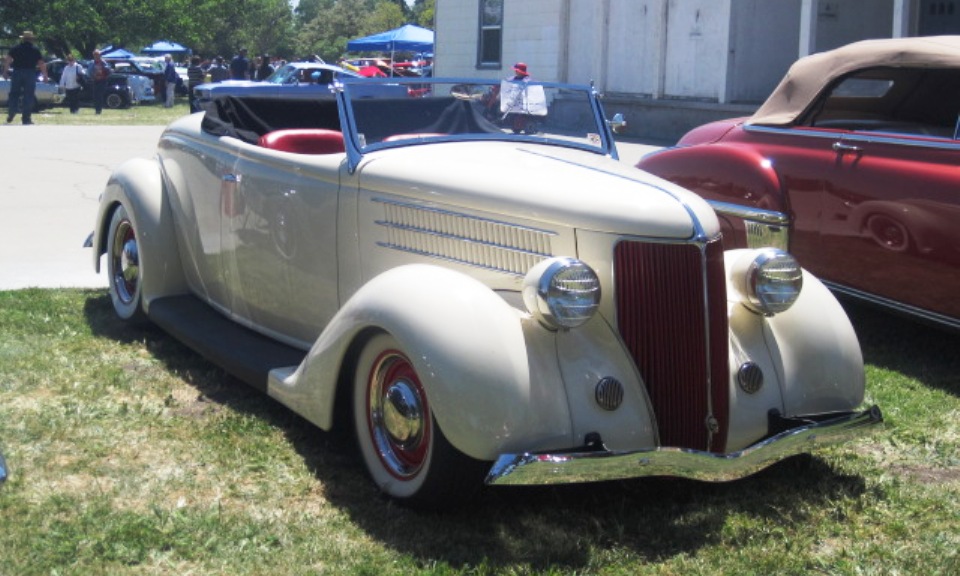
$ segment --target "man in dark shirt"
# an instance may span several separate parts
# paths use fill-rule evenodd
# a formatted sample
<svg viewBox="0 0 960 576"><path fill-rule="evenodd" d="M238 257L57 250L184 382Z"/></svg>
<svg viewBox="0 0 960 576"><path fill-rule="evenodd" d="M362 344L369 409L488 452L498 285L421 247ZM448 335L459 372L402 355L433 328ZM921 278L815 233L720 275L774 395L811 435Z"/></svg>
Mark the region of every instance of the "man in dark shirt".
<svg viewBox="0 0 960 576"><path fill-rule="evenodd" d="M238 53L238 55L233 58L230 64L230 68L231 78L237 80L244 80L249 79L249 73L250 63L246 56L247 52L245 48L241 48Z"/></svg>
<svg viewBox="0 0 960 576"><path fill-rule="evenodd" d="M27 125L32 124L31 116L34 108L37 77L37 69L39 68L43 81L47 81L47 75L46 64L39 49L34 46L35 35L29 31L24 31L20 37L21 42L11 49L6 58L5 77L9 77L11 81L8 103L8 112L6 122L10 124L18 112L22 114L22 124Z"/></svg>

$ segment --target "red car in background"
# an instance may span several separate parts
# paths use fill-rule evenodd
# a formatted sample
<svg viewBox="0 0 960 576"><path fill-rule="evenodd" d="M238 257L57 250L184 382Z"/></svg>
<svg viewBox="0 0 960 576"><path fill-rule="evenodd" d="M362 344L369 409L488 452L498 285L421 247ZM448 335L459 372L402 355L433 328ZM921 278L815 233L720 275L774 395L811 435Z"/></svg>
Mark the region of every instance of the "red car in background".
<svg viewBox="0 0 960 576"><path fill-rule="evenodd" d="M688 188L709 200L720 214L726 247L777 244L790 250L802 264L836 291L949 327L960 329L960 115L960 35L863 41L798 60L762 106L750 117L712 123L690 131L676 145L644 157L637 167Z"/></svg>

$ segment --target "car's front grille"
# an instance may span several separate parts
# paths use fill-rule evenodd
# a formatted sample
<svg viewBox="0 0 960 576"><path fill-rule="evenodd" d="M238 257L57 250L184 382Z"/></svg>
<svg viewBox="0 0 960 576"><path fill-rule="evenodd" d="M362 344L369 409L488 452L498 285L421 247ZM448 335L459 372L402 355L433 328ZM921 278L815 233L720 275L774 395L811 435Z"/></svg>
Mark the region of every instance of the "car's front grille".
<svg viewBox="0 0 960 576"><path fill-rule="evenodd" d="M649 243L629 241L620 242L615 249L615 288L619 332L635 360L648 392L657 420L661 445L715 451L724 449L728 421L728 327L722 247L718 239L705 245Z"/></svg>

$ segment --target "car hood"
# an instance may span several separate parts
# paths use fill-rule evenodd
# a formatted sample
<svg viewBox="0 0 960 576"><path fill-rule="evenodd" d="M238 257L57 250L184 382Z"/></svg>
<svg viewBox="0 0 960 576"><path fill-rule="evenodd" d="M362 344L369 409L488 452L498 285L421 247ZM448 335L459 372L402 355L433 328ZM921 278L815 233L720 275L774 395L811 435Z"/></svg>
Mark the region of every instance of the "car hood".
<svg viewBox="0 0 960 576"><path fill-rule="evenodd" d="M501 142L432 144L377 151L367 155L359 167L361 188L369 191L417 197L421 201L442 203L502 215L506 218L522 218L543 223L609 233L689 240L701 233L711 238L720 232L716 215L702 199L691 192L605 156L557 146Z"/></svg>
<svg viewBox="0 0 960 576"><path fill-rule="evenodd" d="M276 84L245 80L224 80L224 81L212 83L205 83L197 86L196 89L205 90L215 89L219 87L227 87L231 88L242 87L273 86L277 86Z"/></svg>

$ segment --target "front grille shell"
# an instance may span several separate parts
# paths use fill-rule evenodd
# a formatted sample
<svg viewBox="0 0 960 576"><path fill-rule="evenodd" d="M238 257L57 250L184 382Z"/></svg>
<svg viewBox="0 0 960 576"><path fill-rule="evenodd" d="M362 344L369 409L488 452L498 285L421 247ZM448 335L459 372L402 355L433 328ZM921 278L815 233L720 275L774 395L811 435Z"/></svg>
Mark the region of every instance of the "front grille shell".
<svg viewBox="0 0 960 576"><path fill-rule="evenodd" d="M655 414L661 445L718 452L724 450L729 422L728 326L723 251L717 239L706 243L667 243L632 241L620 241L614 249L614 280L618 330L640 373Z"/></svg>

